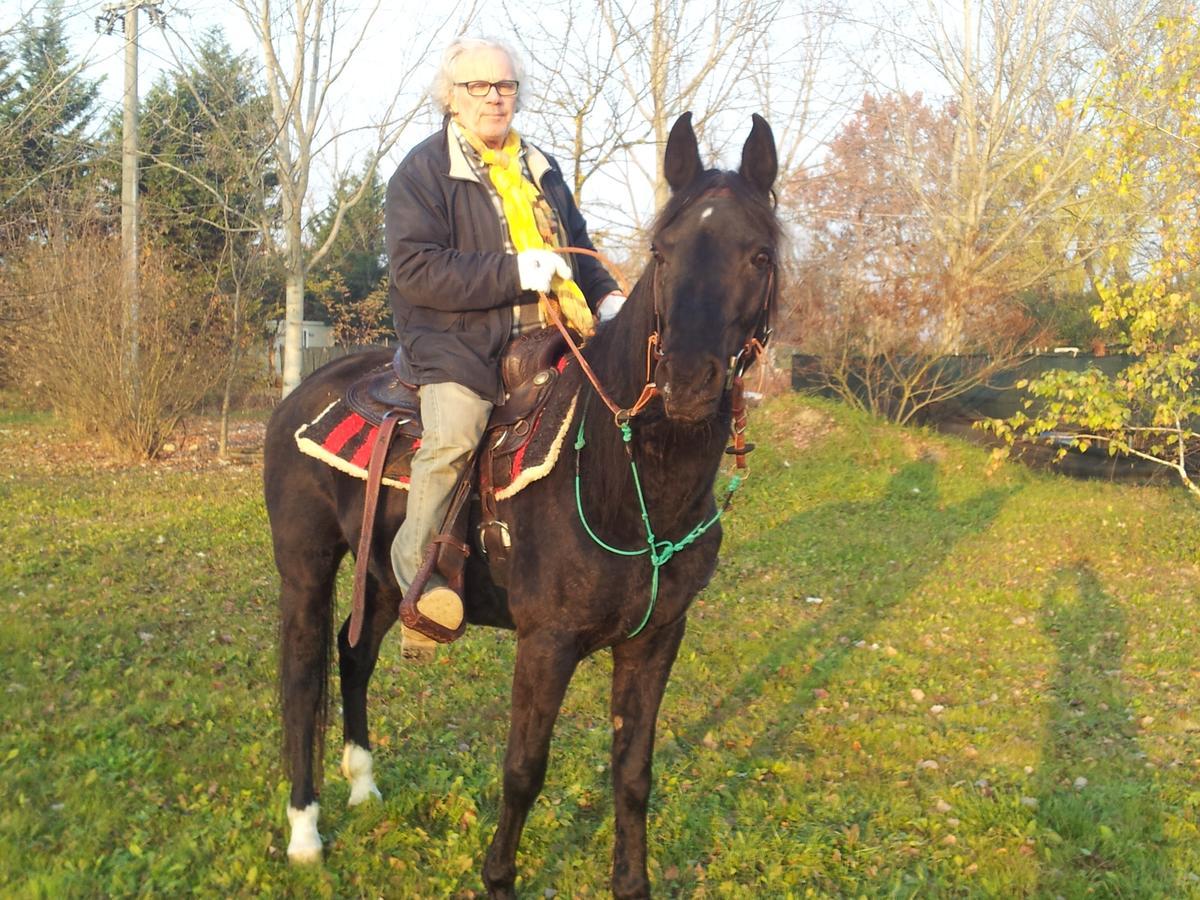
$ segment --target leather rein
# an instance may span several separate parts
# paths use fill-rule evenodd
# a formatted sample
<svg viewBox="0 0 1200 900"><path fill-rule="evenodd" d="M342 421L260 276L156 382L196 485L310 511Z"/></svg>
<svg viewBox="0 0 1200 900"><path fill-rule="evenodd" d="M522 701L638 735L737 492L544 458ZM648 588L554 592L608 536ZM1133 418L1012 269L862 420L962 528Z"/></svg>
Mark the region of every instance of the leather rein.
<svg viewBox="0 0 1200 900"><path fill-rule="evenodd" d="M568 346L597 395L613 415L614 423L619 427L626 424L660 393L653 377L654 366L666 354L663 346L658 271L659 264L656 259L652 284L655 327L647 339L645 382L639 397L630 407L622 408L612 400L583 356L580 348L561 316L556 299L548 298L545 306L553 323L565 339ZM726 377L725 392L731 395L733 445L725 451L735 457L736 467L742 470L747 468L745 456L755 448L744 441L748 418L744 397L743 374L765 350L772 331L769 325L770 304L774 288L775 266L772 262L769 276L754 329L736 355L731 357ZM620 287L627 297L630 292L627 281L618 267L598 251L585 248L564 247L554 249L560 253L592 256L615 274Z"/></svg>

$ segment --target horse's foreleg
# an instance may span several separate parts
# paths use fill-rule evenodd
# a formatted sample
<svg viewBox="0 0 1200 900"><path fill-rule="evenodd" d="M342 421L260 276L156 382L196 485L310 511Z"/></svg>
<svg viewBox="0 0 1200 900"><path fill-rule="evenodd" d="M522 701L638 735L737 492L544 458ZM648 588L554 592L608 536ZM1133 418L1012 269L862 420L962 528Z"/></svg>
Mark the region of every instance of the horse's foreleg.
<svg viewBox="0 0 1200 900"><path fill-rule="evenodd" d="M573 643L550 636L519 639L513 683L510 729L504 767L502 807L497 828L484 864L483 879L491 897L515 897L513 889L516 875L516 850L527 815L543 785L552 730L566 690L578 661L578 655Z"/></svg>
<svg viewBox="0 0 1200 900"><path fill-rule="evenodd" d="M666 684L684 631L684 619L670 626L613 648L612 721L613 725L612 766L615 814L615 831L612 884L614 898L642 898L650 895L646 861L646 820L651 781L651 766L657 715Z"/></svg>
<svg viewBox="0 0 1200 900"><path fill-rule="evenodd" d="M389 593L381 593L379 581L373 576L369 576L364 611L365 622L358 644L352 648L348 642L349 619L343 624L338 639L340 682L343 702L344 748L341 769L351 786L348 805L355 806L371 798L381 796L374 779L367 716L367 694L368 684L377 662L383 638L398 618L399 597Z"/></svg>
<svg viewBox="0 0 1200 900"><path fill-rule="evenodd" d="M284 575L281 593L280 671L286 760L292 780L288 816L291 832L287 853L293 862L315 862L321 859L321 841L317 828L318 809L314 767L323 743L332 610L331 605L332 576L322 578L310 569L306 572Z"/></svg>

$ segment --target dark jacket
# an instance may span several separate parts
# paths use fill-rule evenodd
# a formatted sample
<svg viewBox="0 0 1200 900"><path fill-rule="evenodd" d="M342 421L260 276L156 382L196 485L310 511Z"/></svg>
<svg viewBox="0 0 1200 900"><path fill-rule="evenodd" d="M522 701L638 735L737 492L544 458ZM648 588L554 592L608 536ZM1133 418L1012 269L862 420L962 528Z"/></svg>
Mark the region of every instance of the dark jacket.
<svg viewBox="0 0 1200 900"><path fill-rule="evenodd" d="M497 403L503 398L498 365L501 352L511 336L514 301L534 300L520 291L516 255L506 252L504 238L488 187L481 183L448 126L413 148L388 182L385 211L385 231L390 277L389 297L402 350L399 377L416 385L448 381L458 383ZM593 248L585 225L555 161L526 143L526 159L532 176L560 218L569 246ZM589 256L571 255L575 278L593 310L600 299L618 287L600 264Z"/></svg>

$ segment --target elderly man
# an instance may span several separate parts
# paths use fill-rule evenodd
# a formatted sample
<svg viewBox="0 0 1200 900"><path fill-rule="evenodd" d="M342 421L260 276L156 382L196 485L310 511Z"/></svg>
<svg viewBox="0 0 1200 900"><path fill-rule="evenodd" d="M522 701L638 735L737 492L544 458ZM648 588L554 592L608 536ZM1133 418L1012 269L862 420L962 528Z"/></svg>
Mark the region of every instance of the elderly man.
<svg viewBox="0 0 1200 900"><path fill-rule="evenodd" d="M571 322L584 335L592 328L591 310L607 319L624 301L611 277L590 257L557 255L553 247L592 247L588 232L556 162L520 137L511 125L520 100L522 64L506 46L493 41L459 38L446 49L432 92L444 115L443 128L414 147L388 183L385 216L391 302L401 347L400 378L418 386L424 433L413 460L405 520L394 540L390 556L398 582L407 594L430 542L445 516L455 483L481 438L492 407L503 398L498 362L506 345L515 336L543 325L537 292L556 291ZM451 630L460 626L464 613L462 599L435 574L423 591L417 605L423 615ZM427 661L436 645L428 636L403 628L403 656Z"/></svg>

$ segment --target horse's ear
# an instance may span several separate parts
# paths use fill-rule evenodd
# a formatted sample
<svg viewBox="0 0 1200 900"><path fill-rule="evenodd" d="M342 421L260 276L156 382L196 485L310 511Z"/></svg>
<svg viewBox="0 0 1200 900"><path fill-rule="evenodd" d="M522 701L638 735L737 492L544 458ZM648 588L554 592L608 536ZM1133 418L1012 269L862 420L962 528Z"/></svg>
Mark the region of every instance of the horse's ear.
<svg viewBox="0 0 1200 900"><path fill-rule="evenodd" d="M753 114L752 119L753 123L751 132L744 145L739 173L742 177L763 194L769 194L776 178L778 166L775 144L771 128L765 120L757 114Z"/></svg>
<svg viewBox="0 0 1200 900"><path fill-rule="evenodd" d="M703 171L695 134L691 122L691 112L685 112L677 120L670 131L664 158L664 175L672 191L678 191L692 182Z"/></svg>

